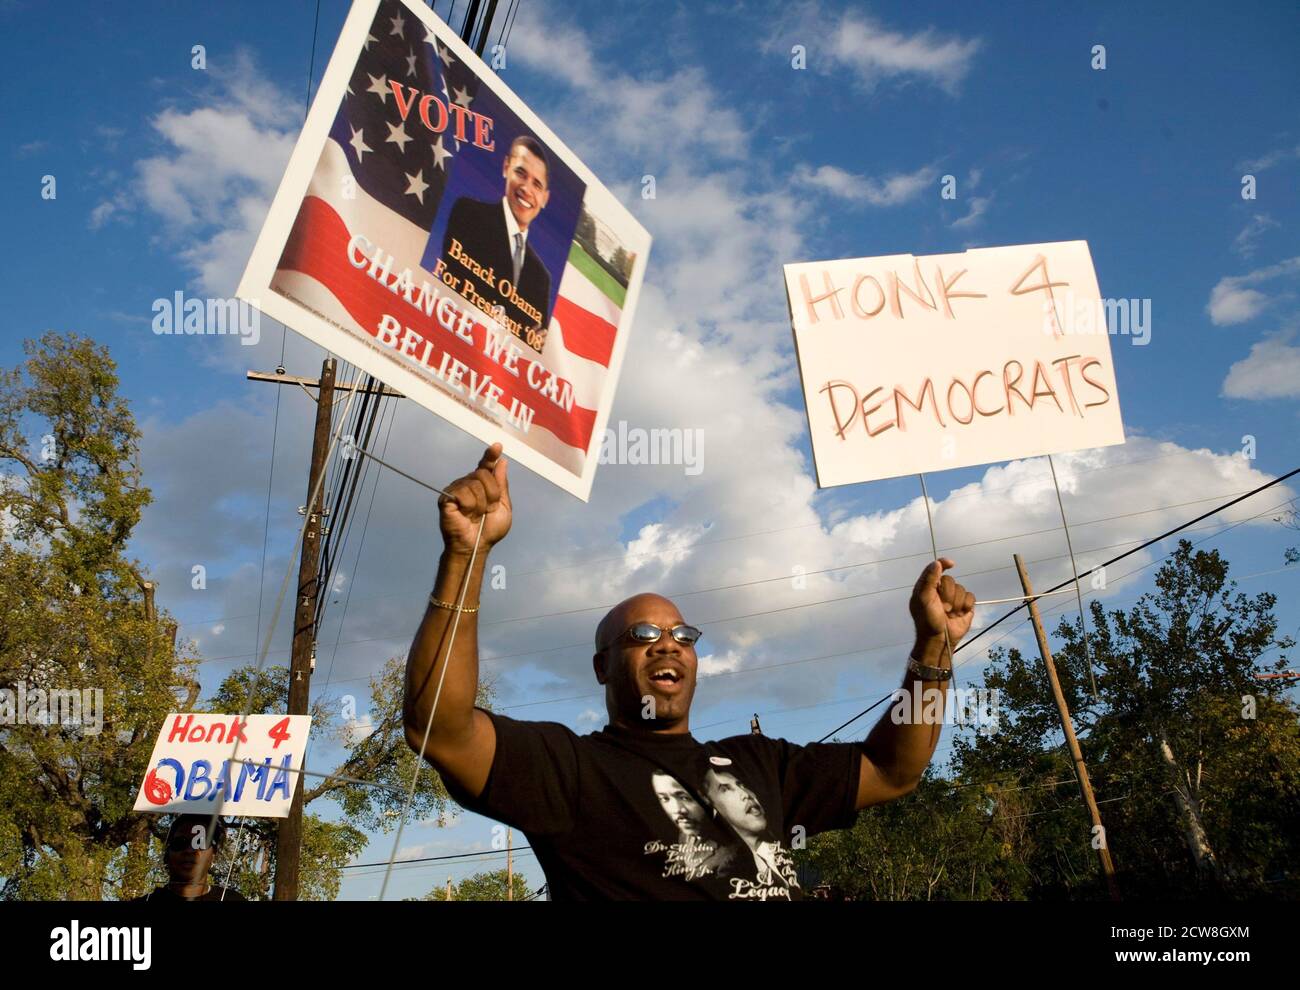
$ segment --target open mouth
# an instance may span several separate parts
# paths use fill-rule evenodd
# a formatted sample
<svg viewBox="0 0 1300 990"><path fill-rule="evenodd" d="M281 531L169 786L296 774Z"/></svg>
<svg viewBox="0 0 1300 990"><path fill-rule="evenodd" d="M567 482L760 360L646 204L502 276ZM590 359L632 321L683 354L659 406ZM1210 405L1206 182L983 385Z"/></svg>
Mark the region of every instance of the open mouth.
<svg viewBox="0 0 1300 990"><path fill-rule="evenodd" d="M678 688L684 680L683 674L674 668L668 667L661 667L650 670L649 680L664 691L672 691Z"/></svg>

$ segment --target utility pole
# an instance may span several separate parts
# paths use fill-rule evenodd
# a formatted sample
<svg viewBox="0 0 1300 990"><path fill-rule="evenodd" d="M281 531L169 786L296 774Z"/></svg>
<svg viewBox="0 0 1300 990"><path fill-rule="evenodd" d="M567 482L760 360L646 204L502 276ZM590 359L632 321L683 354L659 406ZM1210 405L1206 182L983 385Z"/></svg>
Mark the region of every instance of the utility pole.
<svg viewBox="0 0 1300 990"><path fill-rule="evenodd" d="M313 388L318 391L315 424L307 487L308 502L317 491L315 502L302 508L308 519L302 543L294 619L287 714L309 714L310 675L314 667L314 638L319 600L318 577L325 492L316 490L330 446L331 414L336 390L401 398L403 394L381 384L374 388L365 388L358 384L335 384L336 360L331 355L323 361L320 378L316 380L288 375L282 366L273 373L250 371L245 374L248 380L299 386L310 395ZM277 834L274 900L297 900L302 831L303 790L302 775L298 773L289 815L282 823Z"/></svg>
<svg viewBox="0 0 1300 990"><path fill-rule="evenodd" d="M1049 681L1082 794L1092 819L1094 836L1100 835L1099 857L1111 899L1118 902L1121 898L1104 828L1091 786L1081 749L1073 728L1071 716L1061 686L1029 578L1020 554L1014 554L1013 558L1028 605L1039 649L1047 671Z"/></svg>
<svg viewBox="0 0 1300 990"><path fill-rule="evenodd" d="M449 874L446 885L446 891L445 900L449 902L452 900L452 878Z"/></svg>
<svg viewBox="0 0 1300 990"><path fill-rule="evenodd" d="M302 542L295 604L287 715L306 715L309 707L310 678L314 662L314 635L317 604L321 530L325 522L323 513L324 493L320 480L324 474L330 442L331 413L334 401L335 359L331 356L323 361L320 379L307 489L307 503L304 508L307 519ZM299 774L289 815L281 824L277 834L277 862L274 901L297 900L302 831L303 783Z"/></svg>
<svg viewBox="0 0 1300 990"><path fill-rule="evenodd" d="M512 858L512 831L509 827L507 830L507 901L513 901L513 881Z"/></svg>

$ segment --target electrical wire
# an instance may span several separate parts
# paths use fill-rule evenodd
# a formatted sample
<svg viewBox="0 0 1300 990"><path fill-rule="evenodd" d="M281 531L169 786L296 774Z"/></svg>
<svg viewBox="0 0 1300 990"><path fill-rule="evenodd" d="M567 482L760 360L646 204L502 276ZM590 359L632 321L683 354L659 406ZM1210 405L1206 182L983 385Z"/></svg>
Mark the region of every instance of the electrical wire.
<svg viewBox="0 0 1300 990"><path fill-rule="evenodd" d="M1296 468L1251 491L1158 536L1148 540L1129 550L1080 575L1080 580L1137 552L1185 529L1202 520L1218 513L1299 473L1300 468ZM958 646L954 652L959 652L1021 610L1027 608L1027 603L1023 603L1006 613ZM888 695L818 740L823 741L864 716L888 699ZM1256 515L1227 525L1221 532L1225 532L1255 518L1277 510L1277 505ZM1120 577L1126 577L1148 567L1150 563ZM1069 581L1047 590L1056 591ZM1156 559L1161 560L1170 555L1171 551Z"/></svg>

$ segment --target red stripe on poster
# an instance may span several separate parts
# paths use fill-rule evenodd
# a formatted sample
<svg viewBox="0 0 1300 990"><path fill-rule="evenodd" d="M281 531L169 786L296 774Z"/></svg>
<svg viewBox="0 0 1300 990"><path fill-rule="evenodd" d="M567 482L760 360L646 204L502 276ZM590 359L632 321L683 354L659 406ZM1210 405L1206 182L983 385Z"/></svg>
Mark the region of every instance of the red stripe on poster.
<svg viewBox="0 0 1300 990"><path fill-rule="evenodd" d="M277 269L297 271L315 280L332 293L365 332L379 341L382 318L390 315L413 334L409 342L403 330L402 347L391 348L405 367L441 389L449 389L445 378L438 375L446 354L467 368L461 380L464 391L449 390L455 396L467 401L472 372L487 377L504 391L496 402L508 411L514 398L535 411L533 425L544 427L563 442L586 452L595 424L595 411L581 406L571 395L571 384L553 375L540 363L523 356L518 363L519 377L512 375L502 365L482 352L489 330L476 320L471 331L475 344L468 343L413 304L349 262L346 253L351 235L336 211L325 201L310 195L303 200ZM458 311L467 305L454 296ZM567 409L549 396L570 403ZM433 278L421 269L420 275Z"/></svg>

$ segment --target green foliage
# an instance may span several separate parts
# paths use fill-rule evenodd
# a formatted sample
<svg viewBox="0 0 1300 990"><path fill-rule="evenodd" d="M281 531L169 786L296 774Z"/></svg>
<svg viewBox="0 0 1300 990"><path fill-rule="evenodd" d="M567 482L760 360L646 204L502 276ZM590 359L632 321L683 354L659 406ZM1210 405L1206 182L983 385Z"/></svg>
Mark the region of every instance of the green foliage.
<svg viewBox="0 0 1300 990"><path fill-rule="evenodd" d="M20 368L0 373L0 686L103 692L103 726L98 735L72 726L0 725L0 865L6 898L99 899L108 889L141 892L145 872L138 853L147 848L151 821L129 810L163 716L194 701L193 658L173 651L168 619L144 616L144 575L124 549L149 495L131 458L139 435L127 406L116 396L116 369L106 350L83 338L50 334L26 345L27 361ZM136 849L135 858L119 854L123 848Z"/></svg>
<svg viewBox="0 0 1300 990"><path fill-rule="evenodd" d="M116 368L106 349L82 337L52 334L25 345L28 358L20 368L0 371L0 687L102 689L104 723L98 735L70 726L0 725L0 897L8 899L122 899L138 896L165 881L162 843L166 821L130 810L158 732L168 711L242 712L252 696L252 713L285 711L289 673L284 667L236 669L204 704L190 647L175 647L175 626L167 615L146 616L146 573L125 549L149 497L135 459L139 433L126 403L117 394ZM316 753L331 738L340 744L342 758L327 777L306 777L304 801L331 805L330 814L305 814L299 893L305 900L336 897L344 866L366 846L365 831L395 828L416 766L401 725L402 660L394 657L371 682L368 719L344 723L338 699L319 699L313 709ZM233 855L232 885L252 899L271 896L277 822L250 818L232 829L215 873L224 880ZM425 766L410 811L413 820L445 820L450 800L438 775ZM491 686L483 684L478 702L488 704ZM343 777L384 785L363 786Z"/></svg>
<svg viewBox="0 0 1300 990"><path fill-rule="evenodd" d="M507 901L511 876L504 867L499 870L477 873L452 886L452 901ZM533 893L523 875L516 873L513 876L513 901L523 901ZM427 901L447 901L447 892L445 887L438 887L421 899Z"/></svg>
<svg viewBox="0 0 1300 990"><path fill-rule="evenodd" d="M1300 854L1300 712L1281 681L1255 679L1256 671L1285 669L1292 640L1278 636L1272 593L1243 596L1228 579L1228 565L1216 551L1196 551L1185 540L1157 572L1154 589L1127 610L1107 611L1093 602L1086 650L1078 623L1061 622L1052 652L1085 758L1123 896L1132 899L1220 897L1296 897L1300 886L1294 865ZM955 739L950 781L927 778L911 796L860 814L854 829L815 837L800 857L834 896L856 899L1103 899L1107 896L1090 819L1082 802L1041 660L1013 649L992 651L982 687L999 692L1001 727L993 734L966 733ZM1216 865L1208 867L1194 854L1189 808L1195 808ZM1095 673L1097 696L1091 695L1089 660Z"/></svg>

